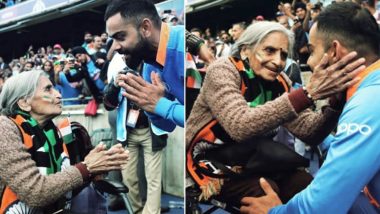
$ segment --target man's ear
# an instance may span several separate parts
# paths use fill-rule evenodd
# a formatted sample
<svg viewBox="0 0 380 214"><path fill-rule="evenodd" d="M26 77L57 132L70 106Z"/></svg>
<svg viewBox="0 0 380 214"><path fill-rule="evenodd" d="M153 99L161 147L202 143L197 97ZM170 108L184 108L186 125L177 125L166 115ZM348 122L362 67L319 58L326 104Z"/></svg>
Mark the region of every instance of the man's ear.
<svg viewBox="0 0 380 214"><path fill-rule="evenodd" d="M24 111L29 112L31 111L31 106L26 98L24 98L19 100L18 99L17 103L20 109Z"/></svg>
<svg viewBox="0 0 380 214"><path fill-rule="evenodd" d="M151 36L153 28L153 25L150 19L146 18L144 18L141 24L140 28L142 35L144 35L145 38L147 38Z"/></svg>
<svg viewBox="0 0 380 214"><path fill-rule="evenodd" d="M333 40L333 42L331 48L332 49L330 55L333 62L337 62L338 61L343 57L348 54L348 52L347 48L343 46L341 42L337 40Z"/></svg>

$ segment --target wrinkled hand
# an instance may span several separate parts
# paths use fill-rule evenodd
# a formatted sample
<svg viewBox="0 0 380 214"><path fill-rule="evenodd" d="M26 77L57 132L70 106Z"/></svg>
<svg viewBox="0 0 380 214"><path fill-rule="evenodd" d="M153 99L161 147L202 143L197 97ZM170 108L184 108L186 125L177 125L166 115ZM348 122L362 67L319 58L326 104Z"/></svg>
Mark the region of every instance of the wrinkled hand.
<svg viewBox="0 0 380 214"><path fill-rule="evenodd" d="M151 78L152 84L145 81L141 76L137 76L129 73L126 75L120 75L120 80L124 80L118 83L120 87L124 88L126 92L123 92L123 95L133 102L145 111L153 113L156 105L159 99L165 95L165 87L158 74L154 72L151 72Z"/></svg>
<svg viewBox="0 0 380 214"><path fill-rule="evenodd" d="M113 146L108 150L106 150L106 146L102 143L101 143L93 149L85 158L84 163L91 174L100 174L104 172L115 170L121 170L123 166L127 163L129 156L129 151L124 149L121 144L117 144Z"/></svg>
<svg viewBox="0 0 380 214"><path fill-rule="evenodd" d="M268 213L269 210L274 207L282 204L282 203L277 194L271 187L269 183L263 178L260 178L260 185L264 191L266 195L261 197L245 197L241 200L242 206L240 207L240 211L241 213L252 214L264 214Z"/></svg>
<svg viewBox="0 0 380 214"><path fill-rule="evenodd" d="M351 52L338 61L331 65L327 67L328 61L327 53L324 55L319 64L315 68L309 82L306 87L307 92L310 94L313 100L318 100L326 98L340 92L344 92L347 88L355 84L361 79L356 76L365 69L365 59L363 58L353 60L357 56L357 52Z"/></svg>

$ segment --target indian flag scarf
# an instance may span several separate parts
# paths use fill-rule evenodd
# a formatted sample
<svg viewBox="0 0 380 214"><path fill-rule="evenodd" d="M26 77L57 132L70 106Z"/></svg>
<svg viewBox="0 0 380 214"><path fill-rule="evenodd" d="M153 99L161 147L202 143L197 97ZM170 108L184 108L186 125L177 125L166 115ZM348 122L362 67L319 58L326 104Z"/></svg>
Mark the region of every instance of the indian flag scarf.
<svg viewBox="0 0 380 214"><path fill-rule="evenodd" d="M51 120L44 127L40 127L36 120L27 113L19 110L16 115L9 117L18 127L20 131L23 143L27 150L31 155L32 160L35 161L37 167L42 175L50 175L62 171L66 167L70 165L70 163L67 150L57 128ZM8 214L18 213L18 210L22 210L26 213L52 213L66 206L67 201L66 197L63 197L55 202L55 203L43 208L39 207L30 207L18 199L17 195L8 187L6 187L2 194L1 200L0 213L10 213ZM65 138L69 139L71 138L67 137ZM70 194L66 195L70 197Z"/></svg>

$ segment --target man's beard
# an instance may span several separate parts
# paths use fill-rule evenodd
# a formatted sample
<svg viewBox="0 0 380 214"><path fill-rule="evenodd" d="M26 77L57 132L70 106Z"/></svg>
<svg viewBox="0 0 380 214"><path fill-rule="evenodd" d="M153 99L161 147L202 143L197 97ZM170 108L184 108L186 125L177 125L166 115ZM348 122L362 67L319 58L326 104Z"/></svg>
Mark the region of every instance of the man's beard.
<svg viewBox="0 0 380 214"><path fill-rule="evenodd" d="M92 41L92 39L85 39L86 44L87 43L91 43Z"/></svg>
<svg viewBox="0 0 380 214"><path fill-rule="evenodd" d="M136 59L147 60L152 60L152 55L154 58L155 54L153 50L152 51L151 45L148 40L142 37L140 33L139 32L138 39L139 40L137 43L135 47L130 49L122 48L119 51L118 49L119 54L130 55L134 58Z"/></svg>

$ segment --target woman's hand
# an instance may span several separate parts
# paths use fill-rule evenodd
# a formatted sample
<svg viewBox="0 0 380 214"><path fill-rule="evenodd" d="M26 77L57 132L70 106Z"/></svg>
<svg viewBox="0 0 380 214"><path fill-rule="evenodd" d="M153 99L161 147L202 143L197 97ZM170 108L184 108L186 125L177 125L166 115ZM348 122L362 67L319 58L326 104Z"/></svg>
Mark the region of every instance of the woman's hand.
<svg viewBox="0 0 380 214"><path fill-rule="evenodd" d="M344 92L348 88L356 83L361 79L356 76L365 69L365 59L361 58L354 60L357 55L357 52L351 52L333 64L328 67L328 58L326 54L323 57L320 62L315 68L309 82L306 87L307 92L309 93L313 100L318 100L330 97L331 96L340 92Z"/></svg>
<svg viewBox="0 0 380 214"><path fill-rule="evenodd" d="M121 144L117 144L113 146L108 150L106 150L106 146L102 143L101 143L93 149L85 158L84 163L87 167L88 171L92 174L100 174L104 172L115 170L121 170L123 165L127 163L129 155L129 151L124 149Z"/></svg>

